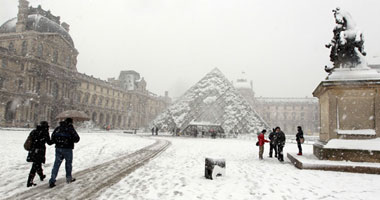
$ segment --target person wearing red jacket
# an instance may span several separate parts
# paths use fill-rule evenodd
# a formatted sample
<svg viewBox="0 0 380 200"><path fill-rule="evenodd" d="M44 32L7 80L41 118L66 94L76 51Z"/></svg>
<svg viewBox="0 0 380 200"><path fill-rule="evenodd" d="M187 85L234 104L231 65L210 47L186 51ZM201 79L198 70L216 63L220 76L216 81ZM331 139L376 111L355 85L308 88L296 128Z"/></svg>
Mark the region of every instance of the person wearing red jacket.
<svg viewBox="0 0 380 200"><path fill-rule="evenodd" d="M265 128L258 136L259 153L259 159L261 160L263 159L264 147L265 142L270 142L264 138L264 135L266 132Z"/></svg>

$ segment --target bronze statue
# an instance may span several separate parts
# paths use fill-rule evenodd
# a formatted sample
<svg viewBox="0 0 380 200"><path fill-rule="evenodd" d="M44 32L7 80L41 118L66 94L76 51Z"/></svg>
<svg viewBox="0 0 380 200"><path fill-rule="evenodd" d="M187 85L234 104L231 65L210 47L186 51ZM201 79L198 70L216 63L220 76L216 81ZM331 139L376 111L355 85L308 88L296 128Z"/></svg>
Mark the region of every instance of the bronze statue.
<svg viewBox="0 0 380 200"><path fill-rule="evenodd" d="M364 40L362 32L357 28L355 23L349 13L340 9L339 7L332 11L334 12L335 21L336 25L333 31L334 35L330 43L325 45L327 48L331 48L330 59L333 63L332 67L325 66L325 71L330 73L336 68L354 68L358 66L362 62L360 57L361 55L365 56L367 54L364 50Z"/></svg>

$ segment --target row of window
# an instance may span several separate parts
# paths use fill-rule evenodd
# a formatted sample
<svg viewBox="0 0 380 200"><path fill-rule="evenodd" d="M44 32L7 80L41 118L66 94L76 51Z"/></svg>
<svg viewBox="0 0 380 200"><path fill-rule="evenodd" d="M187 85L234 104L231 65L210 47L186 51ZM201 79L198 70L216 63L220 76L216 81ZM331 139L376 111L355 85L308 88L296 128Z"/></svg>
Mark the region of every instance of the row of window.
<svg viewBox="0 0 380 200"><path fill-rule="evenodd" d="M285 109L291 110L289 109L295 110L297 109L304 110L304 106L296 106L292 105L294 106L266 106L266 110L267 108L268 110L272 108L276 110L282 109L286 110Z"/></svg>
<svg viewBox="0 0 380 200"><path fill-rule="evenodd" d="M89 102L90 98L90 94L88 93L86 93L81 101L81 94L78 94L78 102L82 102L82 103L86 104L90 103L93 105L103 106L103 100L104 102L104 106L113 108L115 107L115 103L116 101L116 109L119 109L120 107L120 100L114 101L116 100L114 99L104 98L103 96L97 97L97 95L92 95L91 98L91 102ZM122 109L131 109L131 104L126 102L125 101L122 105Z"/></svg>
<svg viewBox="0 0 380 200"><path fill-rule="evenodd" d="M114 96L121 97L121 96L125 97L125 94L122 94L122 93L111 89L111 91L108 87L106 90L108 92L106 92L108 96L111 92L113 97ZM97 87L98 89L97 85L93 84L91 84L87 82L88 83L83 83L81 84L86 84L86 89L89 90L90 90L90 84L95 92L96 90L97 92ZM103 93L105 89L106 88L100 87L100 93Z"/></svg>
<svg viewBox="0 0 380 200"><path fill-rule="evenodd" d="M43 59L44 57L44 49L42 43L40 43L39 45L38 43L36 55L38 58ZM21 50L21 54L22 56L26 56L28 52L28 45L27 41L23 41L22 44ZM54 50L53 53L51 62L55 64L58 64L58 60L59 56L58 50ZM70 68L71 66L72 61L71 56L66 56L65 61L66 68ZM16 50L14 46L14 43L11 41L8 46L8 49L10 53L16 53Z"/></svg>
<svg viewBox="0 0 380 200"><path fill-rule="evenodd" d="M289 119L296 120L294 119L298 118L302 120L304 120L305 116L305 112L304 114L303 112L297 117L295 112L292 112L290 117L288 114L289 113L282 113L282 119L286 119L285 120ZM273 116L272 118L277 119L279 119L280 115L281 114L267 112L266 115L267 119L271 119L271 117L272 116Z"/></svg>

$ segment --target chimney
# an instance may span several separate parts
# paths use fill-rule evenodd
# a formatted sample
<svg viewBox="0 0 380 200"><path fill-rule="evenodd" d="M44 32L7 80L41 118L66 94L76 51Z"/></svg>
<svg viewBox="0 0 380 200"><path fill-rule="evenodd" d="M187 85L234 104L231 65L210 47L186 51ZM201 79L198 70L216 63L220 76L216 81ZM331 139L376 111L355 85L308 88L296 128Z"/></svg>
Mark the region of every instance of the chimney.
<svg viewBox="0 0 380 200"><path fill-rule="evenodd" d="M18 12L16 26L16 32L22 32L26 30L26 26L28 17L28 10L29 2L26 0L19 0Z"/></svg>
<svg viewBox="0 0 380 200"><path fill-rule="evenodd" d="M70 26L70 25L65 22L62 22L61 26L68 32L69 32Z"/></svg>

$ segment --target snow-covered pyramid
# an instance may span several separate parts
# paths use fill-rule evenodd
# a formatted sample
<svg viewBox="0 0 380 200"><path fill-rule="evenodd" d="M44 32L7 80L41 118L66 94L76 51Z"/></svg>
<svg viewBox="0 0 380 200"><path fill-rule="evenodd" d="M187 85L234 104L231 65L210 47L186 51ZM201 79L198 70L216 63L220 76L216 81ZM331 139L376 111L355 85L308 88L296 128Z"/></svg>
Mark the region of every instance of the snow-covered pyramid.
<svg viewBox="0 0 380 200"><path fill-rule="evenodd" d="M153 122L156 126L169 130L173 130L174 126L183 130L191 123L218 124L222 126L226 134L233 133L256 133L262 129L269 127L267 125L257 113L236 90L226 77L221 73L219 69L215 68L202 79L192 87L165 111L156 118Z"/></svg>

